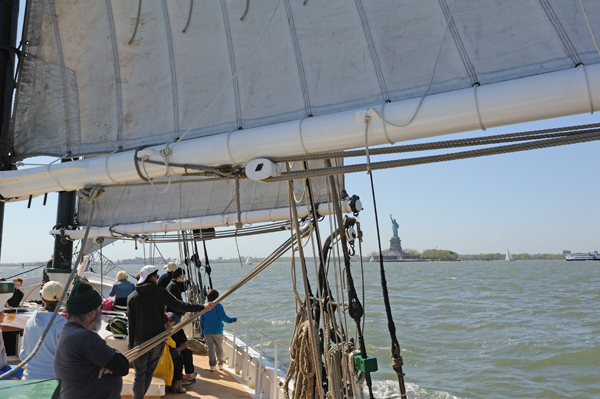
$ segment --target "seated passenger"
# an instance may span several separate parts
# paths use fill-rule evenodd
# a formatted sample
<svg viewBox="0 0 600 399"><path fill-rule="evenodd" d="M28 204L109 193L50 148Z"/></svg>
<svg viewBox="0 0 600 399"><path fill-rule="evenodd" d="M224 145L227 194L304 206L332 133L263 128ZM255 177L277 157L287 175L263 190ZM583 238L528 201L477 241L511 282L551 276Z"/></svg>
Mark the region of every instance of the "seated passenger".
<svg viewBox="0 0 600 399"><path fill-rule="evenodd" d="M185 393L186 389L182 387L182 383L183 371L184 360L182 356L176 347L168 347L172 358L174 368L173 373L173 378L171 386L167 386L167 392L180 393ZM170 317L167 313L166 318L165 329L168 329L174 326L180 320L177 316L172 313Z"/></svg>
<svg viewBox="0 0 600 399"><path fill-rule="evenodd" d="M189 385L195 381L196 374L193 362L193 353L188 347L188 340L183 330L180 330L171 336L175 342L177 349L183 358L183 363L185 370L185 374L182 378L182 382L184 386ZM171 326L180 322L180 318L174 313L168 312L166 313L167 319L167 328L170 328Z"/></svg>
<svg viewBox="0 0 600 399"><path fill-rule="evenodd" d="M23 279L19 277L15 277L13 280L14 285L14 289L13 296L9 299L6 302L5 307L8 309L12 309L16 307L19 307L22 300L24 296L24 294L20 289L23 283Z"/></svg>
<svg viewBox="0 0 600 399"><path fill-rule="evenodd" d="M108 296L115 296L115 310L123 311L127 312L127 299L130 294L135 290L135 286L132 282L128 281L129 274L125 271L122 270L117 273L116 280Z"/></svg>
<svg viewBox="0 0 600 399"><path fill-rule="evenodd" d="M25 326L21 348L19 354L20 360L25 360L33 351L50 320L63 292L63 287L60 282L50 281L42 287L42 297L43 309L39 311L35 311L28 320ZM62 329L66 323L66 319L59 313L56 316L50 329L45 337L41 346L34 356L27 364L23 375L23 379L56 379L54 368L48 366L54 364L54 360L58 339Z"/></svg>

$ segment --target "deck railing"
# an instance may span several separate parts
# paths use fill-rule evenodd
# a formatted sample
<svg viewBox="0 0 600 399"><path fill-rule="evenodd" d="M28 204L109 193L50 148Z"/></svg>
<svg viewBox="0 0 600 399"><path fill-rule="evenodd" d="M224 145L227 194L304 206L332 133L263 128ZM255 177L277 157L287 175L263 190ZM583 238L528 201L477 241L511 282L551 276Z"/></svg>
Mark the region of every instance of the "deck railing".
<svg viewBox="0 0 600 399"><path fill-rule="evenodd" d="M273 361L267 358L264 353L264 340L265 334L260 331L260 344L256 350L251 347L249 326L246 325L244 340L240 339L238 334L237 323L233 324L233 333L224 331L224 355L228 364L248 387L254 390L256 396L261 399L279 399L284 398L283 388L286 372L279 363L278 343L274 341L274 357ZM290 392L293 388L293 380L290 384Z"/></svg>

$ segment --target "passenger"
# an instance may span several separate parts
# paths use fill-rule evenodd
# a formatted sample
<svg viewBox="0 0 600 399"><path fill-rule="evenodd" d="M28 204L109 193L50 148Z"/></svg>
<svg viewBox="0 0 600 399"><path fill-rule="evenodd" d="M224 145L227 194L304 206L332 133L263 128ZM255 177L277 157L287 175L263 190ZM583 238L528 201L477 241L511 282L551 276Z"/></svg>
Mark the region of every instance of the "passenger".
<svg viewBox="0 0 600 399"><path fill-rule="evenodd" d="M182 301L182 294L179 283L183 282L185 276L182 267L176 267L172 273L172 278L166 288L170 293L178 299ZM175 313L180 319L185 312L180 312L175 310L168 306L167 306L165 311Z"/></svg>
<svg viewBox="0 0 600 399"><path fill-rule="evenodd" d="M115 296L115 305L114 307L116 310L125 311L127 310L127 298L135 289L135 285L128 280L129 275L126 271L122 270L117 273L116 280L108 296Z"/></svg>
<svg viewBox="0 0 600 399"><path fill-rule="evenodd" d="M79 281L74 284L66 304L67 316L67 322L59 336L54 362L54 370L57 378L61 380L61 399L95 399L120 399L123 382L121 378L129 373L129 362L125 356L109 346L97 333L101 327L102 317L101 309L102 297L91 285Z"/></svg>
<svg viewBox="0 0 600 399"><path fill-rule="evenodd" d="M177 350L183 358L183 363L186 373L182 378L183 385L186 386L194 382L196 377L195 368L193 362L193 352L189 349L188 340L183 330L180 330L171 336L175 342ZM168 312L166 313L167 319L167 323L171 322L171 325L166 328L168 328L180 322L180 318L174 313Z"/></svg>
<svg viewBox="0 0 600 399"><path fill-rule="evenodd" d="M42 286L48 282L50 281L50 279L47 273L47 269L51 269L53 265L53 254L51 254L51 255L45 266L42 270L43 274L42 282Z"/></svg>
<svg viewBox="0 0 600 399"><path fill-rule="evenodd" d="M215 371L217 365L219 370L223 370L223 351L222 347L223 337L223 322L230 323L236 322L238 321L237 317L231 317L227 316L222 305L218 302L212 310L203 314L200 319L201 331L206 340L208 349L210 371ZM207 298L211 303L217 299L219 295L217 290L211 289L208 293Z"/></svg>
<svg viewBox="0 0 600 399"><path fill-rule="evenodd" d="M209 310L213 308L214 304L197 305L181 301L168 292L165 288L157 286L158 274L157 268L151 265L146 265L140 272L140 278L134 292L130 295L127 301L129 325L129 348L131 349L165 331L165 317L164 310L166 305L179 311L197 312L206 308ZM158 363L164 344L159 344L134 361L135 374L133 390L135 399L143 398L151 383L153 373Z"/></svg>
<svg viewBox="0 0 600 399"><path fill-rule="evenodd" d="M20 289L23 283L23 279L19 277L15 277L14 279L13 277L14 289L13 296L9 299L6 302L5 307L8 309L12 309L15 307L19 307L22 300L24 296L24 294Z"/></svg>
<svg viewBox="0 0 600 399"><path fill-rule="evenodd" d="M172 279L172 275L173 271L177 268L177 266L175 262L168 262L167 264L162 267L168 272L162 275L161 275L159 279L158 280L157 285L161 287L166 288Z"/></svg>
<svg viewBox="0 0 600 399"><path fill-rule="evenodd" d="M45 329L50 321L52 314L55 310L63 293L63 287L60 282L50 281L42 287L42 297L43 309L39 311L35 311L28 320L24 329L21 348L19 354L19 359L24 360L32 353ZM59 312L56 316L50 329L45 337L41 346L34 356L27 364L24 372L23 379L56 379L54 369L48 366L54 363L55 353L59 336L67 321Z"/></svg>
<svg viewBox="0 0 600 399"><path fill-rule="evenodd" d="M178 393L185 393L186 389L182 385L182 381L184 364L184 360L182 355L176 347L170 347L169 345L169 349L173 363L174 370L172 384L169 386L167 386L167 392ZM165 329L168 329L172 327L180 321L179 317L173 313L170 312L165 314L166 320L165 325Z"/></svg>
<svg viewBox="0 0 600 399"><path fill-rule="evenodd" d="M3 338L2 333L1 324L0 327L0 375L4 374L15 367L7 364L7 359L5 347ZM21 368L13 374L10 378L14 380L21 379L23 373L23 369ZM0 311L0 325L4 320L4 311ZM0 280L1 281L7 281L6 280Z"/></svg>

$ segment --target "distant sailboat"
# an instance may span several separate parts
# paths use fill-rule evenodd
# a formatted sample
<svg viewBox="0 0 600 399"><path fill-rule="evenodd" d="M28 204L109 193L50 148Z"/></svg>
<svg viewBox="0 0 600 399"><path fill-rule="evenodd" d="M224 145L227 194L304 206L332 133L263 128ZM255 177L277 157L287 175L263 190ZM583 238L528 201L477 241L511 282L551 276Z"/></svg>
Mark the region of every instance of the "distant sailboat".
<svg viewBox="0 0 600 399"><path fill-rule="evenodd" d="M375 262L374 258L375 257L371 256L369 262Z"/></svg>
<svg viewBox="0 0 600 399"><path fill-rule="evenodd" d="M512 256L508 248L507 250L505 259L506 260L504 261L511 262L515 261Z"/></svg>
<svg viewBox="0 0 600 399"><path fill-rule="evenodd" d="M252 265L252 263L250 257L247 257L246 261L245 262L246 265Z"/></svg>

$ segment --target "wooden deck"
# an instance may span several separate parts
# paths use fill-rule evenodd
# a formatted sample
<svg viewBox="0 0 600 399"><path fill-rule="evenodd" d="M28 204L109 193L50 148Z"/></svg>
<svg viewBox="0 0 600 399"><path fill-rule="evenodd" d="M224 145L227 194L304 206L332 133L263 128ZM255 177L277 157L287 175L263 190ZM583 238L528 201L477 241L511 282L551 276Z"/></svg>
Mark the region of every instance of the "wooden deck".
<svg viewBox="0 0 600 399"><path fill-rule="evenodd" d="M177 398L181 399L188 398L219 399L252 399L253 397L227 370L219 370L212 372L209 371L208 356L202 355L194 354L194 358L195 372L197 373L196 382L186 387L187 392L184 394L177 394L169 393L161 397L164 398ZM161 396L157 394L164 385L163 379L159 377L154 377L153 382L145 398L160 398ZM123 378L124 392L129 391L129 387L133 386L134 372L132 368L130 373ZM130 399L132 395L123 395L122 399Z"/></svg>

